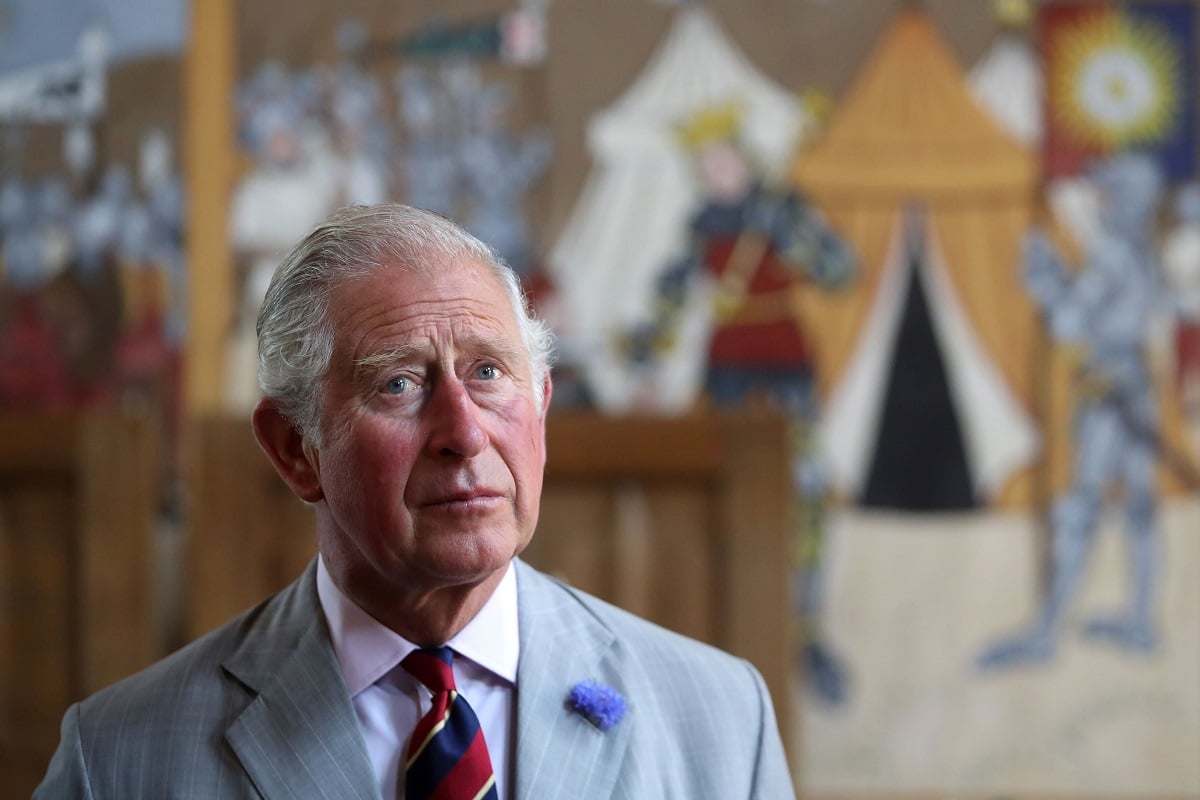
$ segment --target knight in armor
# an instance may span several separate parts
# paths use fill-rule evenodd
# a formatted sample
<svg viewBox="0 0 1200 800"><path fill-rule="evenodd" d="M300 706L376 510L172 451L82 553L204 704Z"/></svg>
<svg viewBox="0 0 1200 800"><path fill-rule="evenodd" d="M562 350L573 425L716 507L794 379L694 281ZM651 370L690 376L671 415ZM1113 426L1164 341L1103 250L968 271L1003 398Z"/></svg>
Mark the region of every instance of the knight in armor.
<svg viewBox="0 0 1200 800"><path fill-rule="evenodd" d="M1030 295L1041 310L1052 338L1081 352L1072 485L1051 509L1052 543L1050 583L1044 601L1029 627L986 648L978 660L984 670L1045 661L1053 656L1063 619L1081 584L1108 489L1121 487L1130 590L1124 607L1111 614L1089 619L1082 630L1088 638L1106 641L1133 652L1146 653L1155 648L1154 601L1159 560L1154 469L1159 453L1158 412L1146 350L1154 319L1163 297L1152 233L1164 181L1152 159L1132 152L1115 155L1095 166L1092 177L1100 197L1100 226L1081 270L1072 277L1043 230L1031 231L1025 244L1024 279Z"/></svg>

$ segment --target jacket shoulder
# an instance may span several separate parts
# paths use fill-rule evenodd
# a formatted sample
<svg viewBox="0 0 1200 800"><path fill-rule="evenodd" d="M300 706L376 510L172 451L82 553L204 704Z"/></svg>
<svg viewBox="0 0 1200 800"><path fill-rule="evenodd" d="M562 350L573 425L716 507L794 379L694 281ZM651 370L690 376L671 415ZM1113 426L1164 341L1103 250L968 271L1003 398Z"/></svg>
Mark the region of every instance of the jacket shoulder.
<svg viewBox="0 0 1200 800"><path fill-rule="evenodd" d="M662 671L675 675L684 674L695 680L711 683L721 683L727 687L743 685L749 690L756 681L757 670L744 659L734 656L714 646L672 631L525 565L522 579L540 584L539 591L558 596L560 613L579 613L588 615L613 634L623 658L638 662L645 668L655 672Z"/></svg>
<svg viewBox="0 0 1200 800"><path fill-rule="evenodd" d="M289 642L297 641L305 629L302 618L291 612L305 590L305 577L282 591L144 669L80 701L77 706L80 735L86 740L107 738L116 731L135 732L140 729L149 734L160 734L180 726L195 728L204 721L230 714L233 707L240 707L233 698L249 696L248 690L230 676L221 666L249 645L268 646L276 652L287 649Z"/></svg>

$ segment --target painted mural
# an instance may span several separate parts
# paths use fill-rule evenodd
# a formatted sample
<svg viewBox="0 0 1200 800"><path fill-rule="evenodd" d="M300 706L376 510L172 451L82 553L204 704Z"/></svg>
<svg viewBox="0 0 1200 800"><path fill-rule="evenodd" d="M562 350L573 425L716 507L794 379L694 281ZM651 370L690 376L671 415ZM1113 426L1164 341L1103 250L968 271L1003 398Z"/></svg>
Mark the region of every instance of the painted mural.
<svg viewBox="0 0 1200 800"><path fill-rule="evenodd" d="M661 42L623 93L591 116L582 135L592 169L563 226L542 253L526 201L552 169L560 142L520 113L518 69L547 69L547 2L513 0L502 13L428 25L381 44L353 19L330 31L331 62L245 64L234 103L242 162L227 218L236 272L224 397L228 411L244 415L257 398L253 322L279 255L338 204L397 198L459 219L515 267L559 337L554 407L611 415L686 414L711 408L768 408L790 420L795 656L796 708L778 710L802 746L794 763L799 788L813 796L1200 797L1200 183L1197 179L1197 4L1192 0L999 0L971 5L999 16L995 37L978 61L963 64L920 3L899 3L842 92L774 79L733 36L732 4L655 1L672 19ZM184 180L164 131L144 130L137 163L107 163L96 155L105 112L105 67L115 54L181 46L182 3L166 3L165 42L129 22L119 41L90 38L76 3L0 0L0 124L5 154L0 192L0 408L174 407L185 333ZM34 177L22 167L25 130L50 125L63 135L62 169ZM52 15L71 22L67 43L38 38ZM101 2L113 20L155 4Z"/></svg>
<svg viewBox="0 0 1200 800"><path fill-rule="evenodd" d="M920 8L897 11L845 94L822 106L809 86L785 96L730 42L715 14L686 6L644 71L618 102L593 118L589 131L594 171L550 259L564 360L605 413L683 413L707 405L772 403L795 414L797 687L798 783L806 792L878 796L1200 796L1200 602L1195 572L1200 554L1194 350L1196 274L1195 6L1187 3L994 3L1001 20L992 46L972 69L960 63ZM778 338L737 349L736 334L766 335L774 308L787 321ZM792 249L788 231L808 208L809 246Z"/></svg>
<svg viewBox="0 0 1200 800"><path fill-rule="evenodd" d="M52 26L30 4L14 3L0 24L0 35L19 38L26 34L45 48L37 54L18 45L5 52L10 67L0 75L0 134L3 138L0 178L0 411L63 413L105 411L149 416L163 434L162 507L166 519L177 521L181 512L177 458L183 349L186 331L186 281L184 245L184 185L176 165L172 136L161 127L147 126L136 132L138 143L132 164L114 159L103 146L110 119L108 83L111 66L134 52L178 47L169 24L148 39L139 36L137 24L113 33L112 27L88 21L88 14L66 13ZM35 137L56 138L62 145L52 168L31 169L26 157ZM165 23L179 10L165 4L153 18Z"/></svg>
<svg viewBox="0 0 1200 800"><path fill-rule="evenodd" d="M1185 396L1187 301L1185 255L1165 270L1168 242L1184 240L1194 183L1194 6L1165 2L1121 16L1115 4L1045 3L1030 20L1016 20L969 76L919 11L900 14L835 110L825 136L797 155L793 174L859 251L864 268L853 300L840 308L815 295L810 318L847 335L824 340L821 377L829 397L822 425L832 474L846 501L831 516L827 628L856 673L856 693L845 707L802 711L808 786L825 791L1127 796L1200 794L1200 703L1195 536L1200 522L1194 429Z"/></svg>

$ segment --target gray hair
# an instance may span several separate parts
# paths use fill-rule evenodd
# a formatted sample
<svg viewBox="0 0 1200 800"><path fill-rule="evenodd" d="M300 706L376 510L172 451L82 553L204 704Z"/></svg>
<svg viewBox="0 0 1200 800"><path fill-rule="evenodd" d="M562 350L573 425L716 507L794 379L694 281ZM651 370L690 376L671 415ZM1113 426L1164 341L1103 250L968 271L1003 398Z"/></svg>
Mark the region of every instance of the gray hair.
<svg viewBox="0 0 1200 800"><path fill-rule="evenodd" d="M530 312L517 275L491 248L449 220L429 211L393 203L370 206L350 206L339 210L319 225L286 256L272 276L257 319L258 355L258 380L263 394L275 402L280 412L304 435L321 444L319 385L330 367L335 334L327 312L330 298L337 286L391 264L419 271L456 260L474 260L489 266L509 298L529 360L535 406L542 412L543 387L553 360L553 335L548 326Z"/></svg>

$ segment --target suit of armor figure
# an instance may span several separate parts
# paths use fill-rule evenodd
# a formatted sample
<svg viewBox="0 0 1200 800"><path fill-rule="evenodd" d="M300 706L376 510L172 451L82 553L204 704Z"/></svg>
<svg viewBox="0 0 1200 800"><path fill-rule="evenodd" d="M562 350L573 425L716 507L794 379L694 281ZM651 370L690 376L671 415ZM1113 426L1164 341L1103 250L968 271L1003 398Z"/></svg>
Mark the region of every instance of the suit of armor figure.
<svg viewBox="0 0 1200 800"><path fill-rule="evenodd" d="M461 144L459 155L465 188L464 221L468 230L490 246L523 277L530 277L535 267L531 233L524 208L523 197L544 172L552 154L552 140L548 130L539 129L520 136L513 129L507 116L513 100L510 92L503 86L487 86L476 89L469 101L469 127Z"/></svg>
<svg viewBox="0 0 1200 800"><path fill-rule="evenodd" d="M266 62L239 90L243 142L254 160L253 168L237 182L230 204L229 235L240 265L240 301L227 345L224 401L228 411L248 414L258 400L256 322L258 311L280 254L310 230L338 205L341 187L336 162L328 142L328 133L317 110L312 74L292 74L275 62Z"/></svg>
<svg viewBox="0 0 1200 800"><path fill-rule="evenodd" d="M402 160L405 202L451 218L458 217L459 167L454 145L455 121L446 94L430 72L422 67L407 65L399 73L395 83L405 140L405 148Z"/></svg>
<svg viewBox="0 0 1200 800"><path fill-rule="evenodd" d="M1152 651L1156 640L1152 616L1159 548L1155 525L1156 508L1154 467L1157 456L1157 408L1145 351L1153 317L1162 295L1151 233L1163 183L1155 165L1145 156L1128 153L1115 156L1097 167L1094 177L1101 197L1101 229L1078 276L1070 277L1044 232L1033 232L1026 242L1025 281L1055 340L1080 349L1084 355L1075 420L1075 450L1071 488L1055 503L1051 517L1053 536L1051 581L1041 609L1029 629L991 645L979 658L983 669L1043 661L1053 656L1058 630L1070 602L1077 593L1095 537L1106 491L1115 483L1122 489L1130 589L1127 606L1113 615L1090 619L1083 630L1089 638L1107 640L1134 652Z"/></svg>

